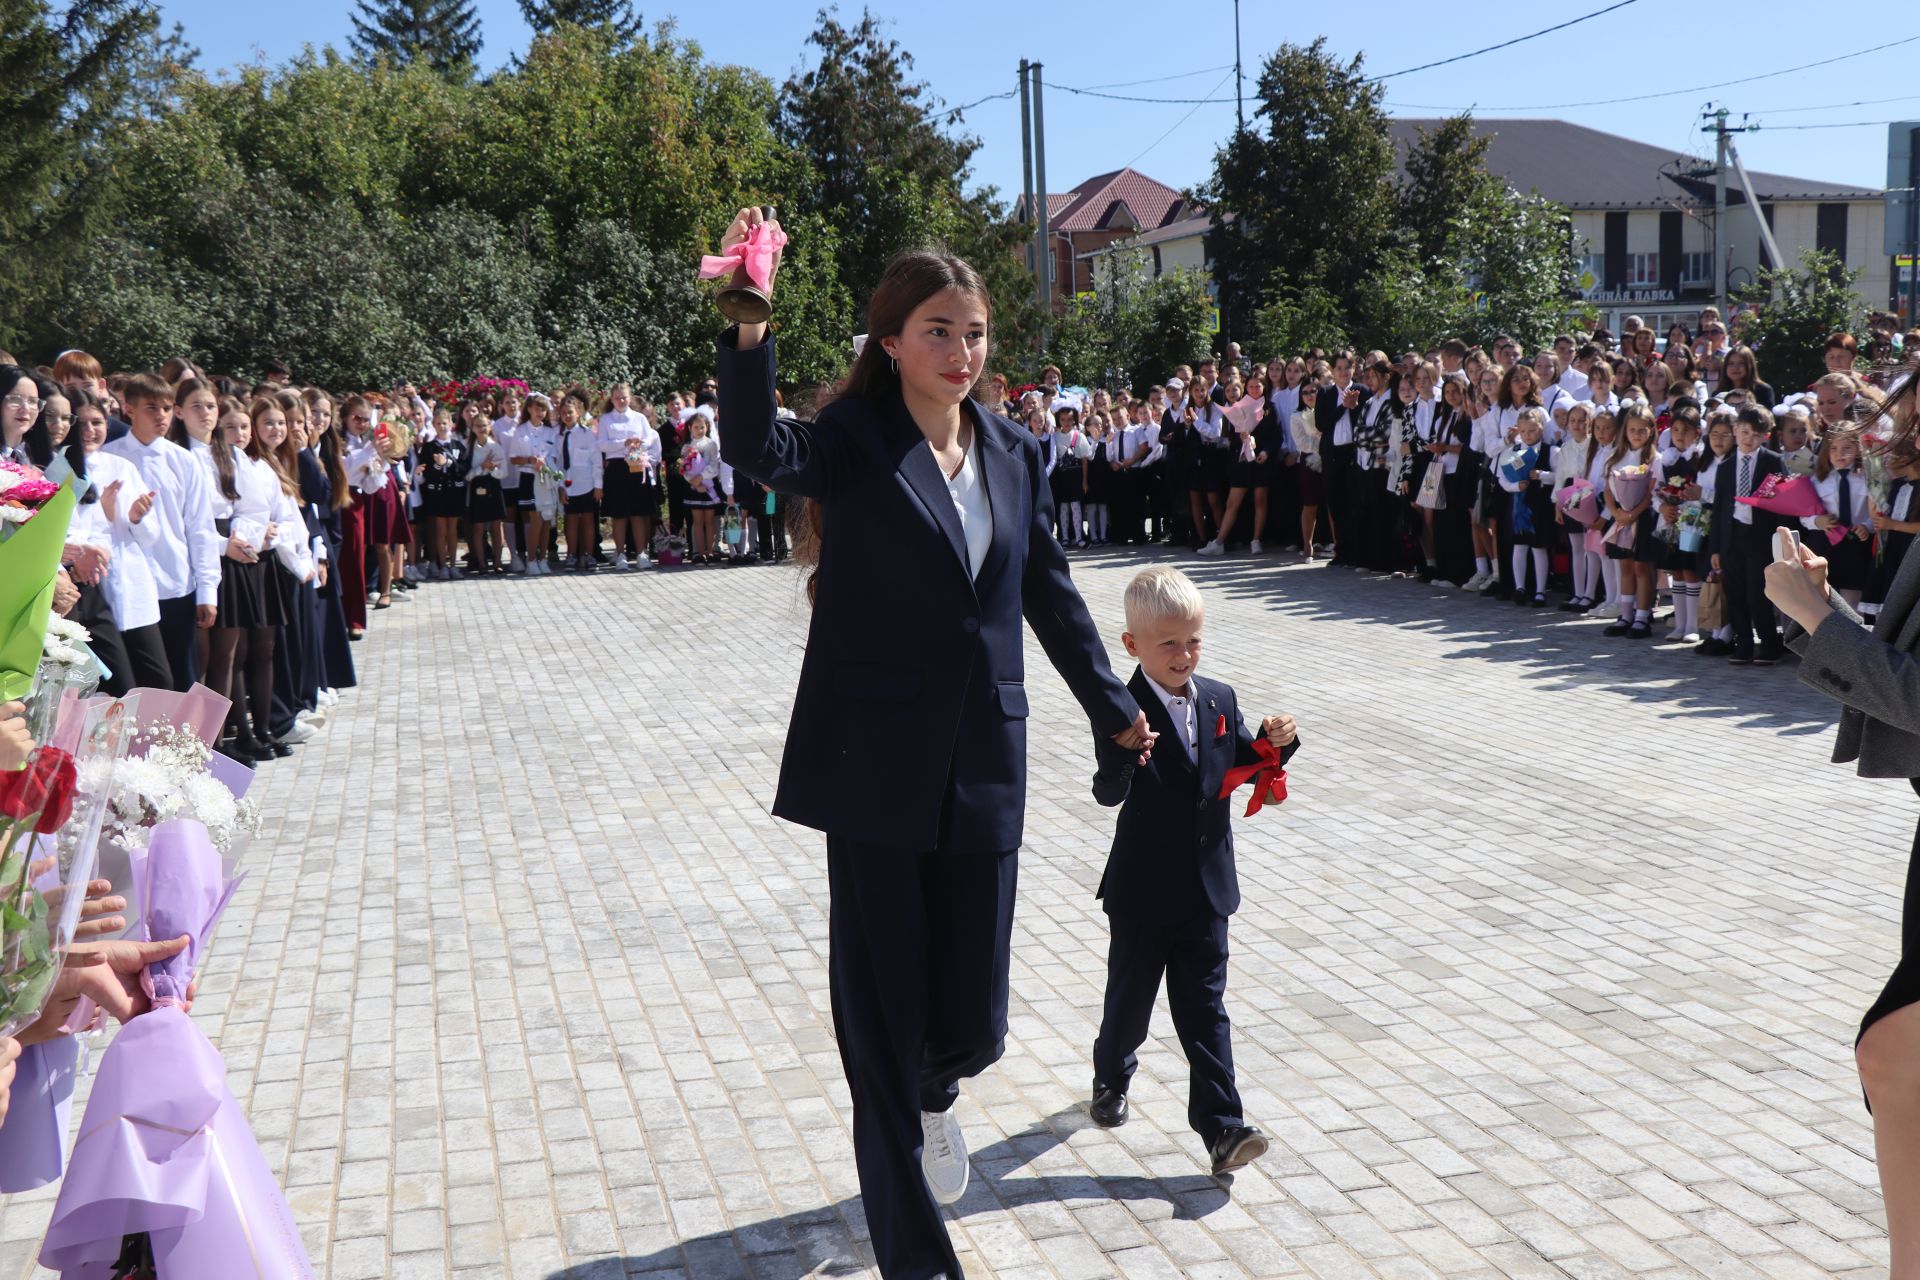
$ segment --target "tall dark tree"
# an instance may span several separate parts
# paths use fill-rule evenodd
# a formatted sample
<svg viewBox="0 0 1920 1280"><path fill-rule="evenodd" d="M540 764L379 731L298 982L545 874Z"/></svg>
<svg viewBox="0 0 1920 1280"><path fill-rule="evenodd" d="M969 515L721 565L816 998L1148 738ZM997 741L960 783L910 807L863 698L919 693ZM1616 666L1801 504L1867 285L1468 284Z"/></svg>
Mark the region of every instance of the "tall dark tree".
<svg viewBox="0 0 1920 1280"><path fill-rule="evenodd" d="M590 28L603 26L610 29L618 43L624 44L632 40L641 28L641 19L634 13L629 0L519 0L519 6L526 20L536 34L545 34L563 23Z"/></svg>
<svg viewBox="0 0 1920 1280"><path fill-rule="evenodd" d="M1456 258L1465 247L1461 241L1471 221L1463 215L1477 203L1504 188L1485 168L1484 159L1492 138L1475 133L1472 116L1464 113L1445 119L1433 130L1417 127L1417 140L1409 147L1397 196L1400 229L1406 245L1422 263Z"/></svg>
<svg viewBox="0 0 1920 1280"><path fill-rule="evenodd" d="M984 275L993 301L996 344L1024 352L1036 328L1031 279L1016 257L1024 229L1008 222L991 188L970 194L964 189L977 139L947 131L941 110L923 83L910 79L912 57L884 35L881 21L865 11L856 26L846 26L824 9L808 42L818 54L816 65L791 77L783 87L777 128L782 140L797 151L809 169L789 198L800 210L830 220L840 234L840 281L857 303L869 297L889 257L906 248L940 244L965 258Z"/></svg>
<svg viewBox="0 0 1920 1280"><path fill-rule="evenodd" d="M357 12L351 16L353 31L349 41L357 54L369 60L383 57L398 66L420 59L441 72L457 72L471 67L481 49L480 22L472 0L357 0Z"/></svg>
<svg viewBox="0 0 1920 1280"><path fill-rule="evenodd" d="M0 120L7 121L5 146L0 146L0 340L12 345L23 335L19 329L45 286L59 277L62 263L111 218L114 191L107 139L133 115L160 104L171 58L190 56L174 37L160 36L156 8L143 0L74 0L58 13L43 0L0 0L0 101Z"/></svg>
<svg viewBox="0 0 1920 1280"><path fill-rule="evenodd" d="M1382 87L1365 76L1360 55L1343 64L1326 51L1324 38L1309 46L1285 45L1266 59L1257 82L1255 120L1217 152L1213 176L1200 195L1216 211L1215 274L1222 293L1223 321L1229 333L1244 333L1254 311L1310 284L1325 288L1342 310L1356 309L1365 292L1361 283L1392 239L1394 218L1393 149L1381 103Z"/></svg>

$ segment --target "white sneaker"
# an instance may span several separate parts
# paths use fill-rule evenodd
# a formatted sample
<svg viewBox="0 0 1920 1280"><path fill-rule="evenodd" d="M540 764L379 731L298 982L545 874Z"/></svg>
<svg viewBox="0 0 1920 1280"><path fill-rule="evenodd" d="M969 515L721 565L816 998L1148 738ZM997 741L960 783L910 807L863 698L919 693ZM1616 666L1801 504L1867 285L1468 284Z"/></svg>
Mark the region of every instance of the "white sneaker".
<svg viewBox="0 0 1920 1280"><path fill-rule="evenodd" d="M1482 589L1487 585L1491 578L1489 573L1483 571L1477 572L1462 585L1462 591L1477 591Z"/></svg>
<svg viewBox="0 0 1920 1280"><path fill-rule="evenodd" d="M1250 547L1251 553L1257 555L1262 554L1264 549L1261 540L1255 539L1251 541Z"/></svg>
<svg viewBox="0 0 1920 1280"><path fill-rule="evenodd" d="M1216 538L1199 549L1197 553L1202 556L1216 557L1225 555L1225 546Z"/></svg>
<svg viewBox="0 0 1920 1280"><path fill-rule="evenodd" d="M953 1111L936 1113L922 1112L923 1145L922 1160L923 1173L936 1203L950 1206L963 1196L968 1185L970 1170L963 1132Z"/></svg>
<svg viewBox="0 0 1920 1280"><path fill-rule="evenodd" d="M323 704L318 709L310 710L302 710L296 714L296 723L310 724L317 729L325 727L328 722L329 716Z"/></svg>
<svg viewBox="0 0 1920 1280"><path fill-rule="evenodd" d="M317 695L317 701L323 709L337 704L339 700L339 694L331 688L322 688Z"/></svg>
<svg viewBox="0 0 1920 1280"><path fill-rule="evenodd" d="M629 563L627 557L624 552L616 552L613 561L613 566L615 569L624 570L629 568Z"/></svg>
<svg viewBox="0 0 1920 1280"><path fill-rule="evenodd" d="M637 556L633 562L632 567L637 570L649 569L653 567L653 562L647 554L642 553Z"/></svg>
<svg viewBox="0 0 1920 1280"><path fill-rule="evenodd" d="M280 736L281 740L290 744L298 744L308 741L314 737L318 731L311 722L296 719L295 724L286 732Z"/></svg>
<svg viewBox="0 0 1920 1280"><path fill-rule="evenodd" d="M511 555L510 566L510 571L517 574L525 574L528 570L527 563L520 552L516 551Z"/></svg>

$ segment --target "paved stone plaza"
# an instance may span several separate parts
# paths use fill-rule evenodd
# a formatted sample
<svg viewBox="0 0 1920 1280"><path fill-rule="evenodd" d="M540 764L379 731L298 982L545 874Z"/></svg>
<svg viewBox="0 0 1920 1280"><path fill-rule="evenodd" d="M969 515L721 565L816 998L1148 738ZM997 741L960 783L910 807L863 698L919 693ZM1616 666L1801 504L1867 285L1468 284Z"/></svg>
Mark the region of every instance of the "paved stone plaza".
<svg viewBox="0 0 1920 1280"><path fill-rule="evenodd" d="M1899 895L1915 814L1911 791L1827 765L1833 712L1786 667L1738 671L1679 649L1603 640L1600 624L1331 569L1242 559L1189 565L1211 600L1206 672L1238 685L1244 709L1296 713L1303 737L1288 804L1239 825L1242 887L1228 999L1248 1116L1277 1139L1268 1157L1223 1189L1184 1123L1186 1072L1163 1005L1143 1053L1131 1124L1105 1133L1084 1116L1107 933L1093 895L1113 816L1093 803L1087 722L1030 642L1032 773L1007 1056L962 1095L975 1179L950 1221L970 1277L1685 1277L1880 1275L1887 1255L1867 1122L1850 1062L1855 1023L1896 959ZM795 574L748 569L437 584L377 618L353 693L324 737L261 776L268 821L215 947L195 1015L219 1047L323 1276L488 1279L862 1275L867 1254L826 984L826 882L822 838L767 816L806 624ZM52 1195L0 1200L0 1277L28 1276ZM1142 556L1083 557L1076 574L1118 657L1121 589Z"/></svg>

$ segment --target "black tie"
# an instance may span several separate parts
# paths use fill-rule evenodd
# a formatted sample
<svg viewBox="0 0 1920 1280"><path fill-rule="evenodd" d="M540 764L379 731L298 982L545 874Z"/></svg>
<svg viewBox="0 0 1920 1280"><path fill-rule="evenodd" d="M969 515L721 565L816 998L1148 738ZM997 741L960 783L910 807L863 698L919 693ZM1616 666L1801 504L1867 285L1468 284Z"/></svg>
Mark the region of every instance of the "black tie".
<svg viewBox="0 0 1920 1280"><path fill-rule="evenodd" d="M1853 507L1850 483L1850 472L1840 472L1838 492L1839 499L1838 504L1839 509L1837 518L1842 526L1850 526L1852 522Z"/></svg>

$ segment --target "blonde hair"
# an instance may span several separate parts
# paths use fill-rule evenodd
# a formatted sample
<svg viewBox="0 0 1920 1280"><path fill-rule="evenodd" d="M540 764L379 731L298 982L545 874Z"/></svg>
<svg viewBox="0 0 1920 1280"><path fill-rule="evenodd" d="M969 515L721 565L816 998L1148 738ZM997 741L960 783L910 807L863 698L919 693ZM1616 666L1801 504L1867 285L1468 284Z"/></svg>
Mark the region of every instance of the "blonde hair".
<svg viewBox="0 0 1920 1280"><path fill-rule="evenodd" d="M1196 585L1180 570L1171 566L1161 565L1143 570L1132 579L1124 594L1124 607L1128 629L1132 631L1149 622L1162 619L1199 617L1204 611L1204 602Z"/></svg>

